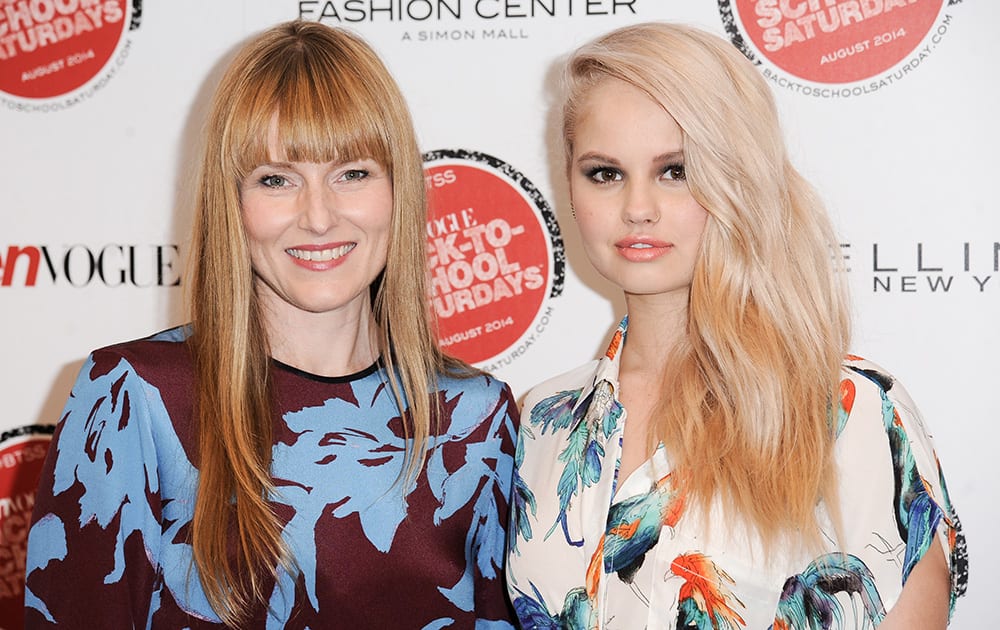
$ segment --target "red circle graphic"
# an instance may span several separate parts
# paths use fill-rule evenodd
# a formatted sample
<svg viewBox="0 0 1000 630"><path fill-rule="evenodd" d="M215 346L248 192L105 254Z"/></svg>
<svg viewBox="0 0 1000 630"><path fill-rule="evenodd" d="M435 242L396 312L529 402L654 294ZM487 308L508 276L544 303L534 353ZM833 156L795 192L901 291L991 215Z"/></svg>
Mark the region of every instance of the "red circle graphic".
<svg viewBox="0 0 1000 630"><path fill-rule="evenodd" d="M21 627L23 622L25 565L28 533L31 521L36 489L51 439L51 434L38 434L4 441L0 447L0 619L5 627Z"/></svg>
<svg viewBox="0 0 1000 630"><path fill-rule="evenodd" d="M548 293L551 280L549 238L545 228L528 199L507 179L498 174L467 163L453 163L427 165L424 171L429 191L430 213L427 230L431 280L431 299L438 326L439 341L446 352L471 363L479 363L501 354L520 339L537 316Z"/></svg>
<svg viewBox="0 0 1000 630"><path fill-rule="evenodd" d="M854 82L875 76L893 67L917 49L933 25L942 8L943 0L735 0L734 5L740 23L760 54L785 71L800 78L819 83L833 84Z"/></svg>
<svg viewBox="0 0 1000 630"><path fill-rule="evenodd" d="M121 40L129 19L129 6L127 0L103 0L99 2L86 2L82 0L17 0L13 2L0 2L0 91L19 97L41 99L62 96L86 84L105 68Z"/></svg>

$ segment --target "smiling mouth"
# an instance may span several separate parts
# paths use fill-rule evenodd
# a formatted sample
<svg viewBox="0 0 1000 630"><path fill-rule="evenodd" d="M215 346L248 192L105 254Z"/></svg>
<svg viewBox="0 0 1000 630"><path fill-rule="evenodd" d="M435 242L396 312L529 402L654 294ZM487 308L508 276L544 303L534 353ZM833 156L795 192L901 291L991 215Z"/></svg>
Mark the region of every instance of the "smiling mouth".
<svg viewBox="0 0 1000 630"><path fill-rule="evenodd" d="M355 248L356 243L350 243L337 247L328 249L316 250L309 250L289 248L284 251L293 257L302 260L309 261L324 262L340 258Z"/></svg>

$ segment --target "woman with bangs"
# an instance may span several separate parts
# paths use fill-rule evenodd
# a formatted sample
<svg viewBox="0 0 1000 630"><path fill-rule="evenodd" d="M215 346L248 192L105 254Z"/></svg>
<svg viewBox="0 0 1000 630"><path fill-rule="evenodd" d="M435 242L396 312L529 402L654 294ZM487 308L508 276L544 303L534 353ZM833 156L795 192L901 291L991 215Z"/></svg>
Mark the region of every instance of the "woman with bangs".
<svg viewBox="0 0 1000 630"><path fill-rule="evenodd" d="M516 409L507 385L439 352L426 308L425 197L421 157L404 99L371 47L347 31L292 21L270 29L246 43L229 66L215 95L206 135L190 259L191 324L92 352L73 388L42 475L27 551L26 627L442 628L511 627L502 571Z"/></svg>
<svg viewBox="0 0 1000 630"><path fill-rule="evenodd" d="M818 198L789 162L770 90L753 65L728 41L688 26L654 23L623 27L579 48L566 62L563 135L572 211L589 260L603 276L623 290L627 311L603 358L539 384L525 398L517 449L507 571L508 590L523 628L832 630L944 628L968 578L965 542L923 421L904 388L883 368L849 353L850 322L838 242Z"/></svg>

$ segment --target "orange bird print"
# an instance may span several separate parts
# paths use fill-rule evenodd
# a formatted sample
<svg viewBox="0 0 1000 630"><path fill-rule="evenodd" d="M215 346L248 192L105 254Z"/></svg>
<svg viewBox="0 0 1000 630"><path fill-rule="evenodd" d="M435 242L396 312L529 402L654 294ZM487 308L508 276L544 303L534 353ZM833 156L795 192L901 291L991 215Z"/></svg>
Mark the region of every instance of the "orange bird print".
<svg viewBox="0 0 1000 630"><path fill-rule="evenodd" d="M700 553L687 553L677 557L671 562L670 570L672 574L685 580L678 593L678 609L677 628L696 628L700 630L736 630L747 625L732 606L746 607L732 592L729 586L735 584L734 580L704 555Z"/></svg>

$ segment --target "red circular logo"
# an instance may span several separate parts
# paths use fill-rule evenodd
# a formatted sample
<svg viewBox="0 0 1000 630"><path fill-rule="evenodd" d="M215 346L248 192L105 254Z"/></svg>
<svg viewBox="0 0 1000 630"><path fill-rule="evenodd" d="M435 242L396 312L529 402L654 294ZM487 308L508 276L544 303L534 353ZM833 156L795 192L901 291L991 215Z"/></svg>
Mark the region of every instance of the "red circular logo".
<svg viewBox="0 0 1000 630"><path fill-rule="evenodd" d="M531 326L549 295L561 292L564 270L561 239L549 206L530 182L508 165L488 155L463 151L442 150L425 155L425 177L428 188L430 213L427 228L432 304L437 321L439 342L446 352L471 363L479 363L499 355L518 342Z"/></svg>
<svg viewBox="0 0 1000 630"><path fill-rule="evenodd" d="M817 83L849 83L873 77L895 66L919 46L933 25L942 8L944 0L735 0L733 4L740 24L760 54L785 71L800 78Z"/></svg>
<svg viewBox="0 0 1000 630"><path fill-rule="evenodd" d="M0 446L0 617L3 627L21 627L23 623L24 591L27 540L39 477L51 439L52 426L29 426L5 433Z"/></svg>
<svg viewBox="0 0 1000 630"><path fill-rule="evenodd" d="M122 38L129 15L128 0L8 0L0 3L0 91L19 97L41 99L61 96L79 88L95 77L108 63Z"/></svg>

